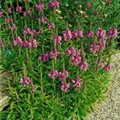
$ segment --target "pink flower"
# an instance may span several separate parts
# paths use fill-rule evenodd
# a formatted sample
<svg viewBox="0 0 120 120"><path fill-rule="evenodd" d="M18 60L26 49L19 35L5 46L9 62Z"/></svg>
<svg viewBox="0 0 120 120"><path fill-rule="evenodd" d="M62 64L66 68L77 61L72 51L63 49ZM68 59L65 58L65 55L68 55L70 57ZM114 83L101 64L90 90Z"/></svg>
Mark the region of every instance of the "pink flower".
<svg viewBox="0 0 120 120"><path fill-rule="evenodd" d="M87 33L86 31L86 36L90 38L93 38L94 34L93 31L88 31Z"/></svg>
<svg viewBox="0 0 120 120"><path fill-rule="evenodd" d="M31 30L32 29L28 28L27 27L26 32L29 36L30 35L32 34Z"/></svg>
<svg viewBox="0 0 120 120"><path fill-rule="evenodd" d="M7 7L7 10L8 14L12 12L10 7Z"/></svg>
<svg viewBox="0 0 120 120"><path fill-rule="evenodd" d="M102 52L105 48L106 44L106 40L105 40L101 38L100 41L100 49Z"/></svg>
<svg viewBox="0 0 120 120"><path fill-rule="evenodd" d="M105 67L106 72L107 71L111 70L111 65L109 64L108 63Z"/></svg>
<svg viewBox="0 0 120 120"><path fill-rule="evenodd" d="M13 21L12 20L11 18L10 18L6 18L5 21L7 24Z"/></svg>
<svg viewBox="0 0 120 120"><path fill-rule="evenodd" d="M0 41L0 47L4 47L5 45L6 44L2 41Z"/></svg>
<svg viewBox="0 0 120 120"><path fill-rule="evenodd" d="M24 16L28 15L29 16L31 12L30 10L25 10L24 15Z"/></svg>
<svg viewBox="0 0 120 120"><path fill-rule="evenodd" d="M83 32L80 30L74 30L76 31L72 32L72 37L74 38L78 38L76 37L82 38L83 36Z"/></svg>
<svg viewBox="0 0 120 120"><path fill-rule="evenodd" d="M22 12L22 6L17 6L16 9L17 12Z"/></svg>
<svg viewBox="0 0 120 120"><path fill-rule="evenodd" d="M55 28L55 24L51 22L52 23L48 24L48 29L50 29L50 30Z"/></svg>
<svg viewBox="0 0 120 120"><path fill-rule="evenodd" d="M3 16L3 13L0 9L0 18L4 17Z"/></svg>
<svg viewBox="0 0 120 120"><path fill-rule="evenodd" d="M43 10L44 6L43 4L36 4L35 6L36 10L40 11Z"/></svg>
<svg viewBox="0 0 120 120"><path fill-rule="evenodd" d="M33 30L32 32L34 37L38 36L37 35L37 34L36 30Z"/></svg>
<svg viewBox="0 0 120 120"><path fill-rule="evenodd" d="M17 39L18 42L22 47L23 43L23 42L20 36L18 36Z"/></svg>
<svg viewBox="0 0 120 120"><path fill-rule="evenodd" d="M71 59L72 64L80 64L81 62L81 57L78 55L74 56L72 56Z"/></svg>
<svg viewBox="0 0 120 120"><path fill-rule="evenodd" d="M35 89L33 85L31 88L32 93L33 92L35 92Z"/></svg>
<svg viewBox="0 0 120 120"><path fill-rule="evenodd" d="M78 30L78 37L81 38L83 37L83 32L80 30Z"/></svg>
<svg viewBox="0 0 120 120"><path fill-rule="evenodd" d="M51 73L48 74L48 77L52 79L56 79L54 78L58 77L58 71L56 70L52 70Z"/></svg>
<svg viewBox="0 0 120 120"><path fill-rule="evenodd" d="M47 54L44 53L40 55L38 59L43 61L44 62L45 62L49 59L48 54Z"/></svg>
<svg viewBox="0 0 120 120"><path fill-rule="evenodd" d="M77 76L76 78L71 81L74 83L73 87L81 87L81 79Z"/></svg>
<svg viewBox="0 0 120 120"><path fill-rule="evenodd" d="M92 6L91 3L87 3L87 6L90 7Z"/></svg>
<svg viewBox="0 0 120 120"><path fill-rule="evenodd" d="M110 0L106 0L109 4L113 2Z"/></svg>
<svg viewBox="0 0 120 120"><path fill-rule="evenodd" d="M99 44L95 43L97 44L93 45L95 44L91 44L90 49L90 51L93 53L97 53L95 52L99 51Z"/></svg>
<svg viewBox="0 0 120 120"><path fill-rule="evenodd" d="M103 65L103 64L101 60L102 60L101 58L100 60L97 60L94 62L100 66L101 69Z"/></svg>
<svg viewBox="0 0 120 120"><path fill-rule="evenodd" d="M79 66L80 70L86 70L88 66L88 63L85 61L79 64L81 65Z"/></svg>
<svg viewBox="0 0 120 120"><path fill-rule="evenodd" d="M26 76L26 77L20 79L20 84L23 85L29 85L31 83L30 78Z"/></svg>
<svg viewBox="0 0 120 120"><path fill-rule="evenodd" d="M71 55L71 50L67 49L66 51L66 55L69 56Z"/></svg>
<svg viewBox="0 0 120 120"><path fill-rule="evenodd" d="M43 30L41 29L39 29L38 32L38 34L43 34Z"/></svg>
<svg viewBox="0 0 120 120"><path fill-rule="evenodd" d="M30 48L32 45L32 41L30 39L29 41L25 41L25 46L23 47L27 47Z"/></svg>
<svg viewBox="0 0 120 120"><path fill-rule="evenodd" d="M72 47L70 48L72 56L76 56L76 51L74 47Z"/></svg>
<svg viewBox="0 0 120 120"><path fill-rule="evenodd" d="M108 37L111 38L116 38L117 36L117 29L115 28L110 28L108 32Z"/></svg>
<svg viewBox="0 0 120 120"><path fill-rule="evenodd" d="M59 72L58 77L59 75L59 79L61 82L61 80L66 78L70 75L68 75L68 71L62 70L62 72Z"/></svg>
<svg viewBox="0 0 120 120"><path fill-rule="evenodd" d="M37 47L37 43L36 39L33 39L33 47L36 48Z"/></svg>
<svg viewBox="0 0 120 120"><path fill-rule="evenodd" d="M101 37L104 39L106 34L106 31L101 29L102 28L98 28L97 32L96 33L96 34L98 38Z"/></svg>
<svg viewBox="0 0 120 120"><path fill-rule="evenodd" d="M55 42L55 47L57 45L61 45L61 36L57 35L55 35L54 34L53 39Z"/></svg>
<svg viewBox="0 0 120 120"><path fill-rule="evenodd" d="M15 30L16 29L16 25L14 24L12 24L10 28L11 30Z"/></svg>
<svg viewBox="0 0 120 120"><path fill-rule="evenodd" d="M58 8L59 8L59 2L55 0L52 0L48 5L49 9Z"/></svg>
<svg viewBox="0 0 120 120"><path fill-rule="evenodd" d="M29 77L25 77L24 80L25 84L28 85L31 83L30 78Z"/></svg>
<svg viewBox="0 0 120 120"><path fill-rule="evenodd" d="M40 19L41 23L46 24L48 22L46 20L48 19L45 17L41 17Z"/></svg>
<svg viewBox="0 0 120 120"><path fill-rule="evenodd" d="M14 46L17 45L17 40L15 39L14 38L13 43Z"/></svg>
<svg viewBox="0 0 120 120"><path fill-rule="evenodd" d="M22 77L20 80L20 84L23 85L24 83L24 81Z"/></svg>
<svg viewBox="0 0 120 120"><path fill-rule="evenodd" d="M59 55L58 51L56 50L51 52L50 53L50 58L57 58Z"/></svg>
<svg viewBox="0 0 120 120"><path fill-rule="evenodd" d="M78 30L76 30L72 32L72 36L73 38L77 38L78 36Z"/></svg>
<svg viewBox="0 0 120 120"><path fill-rule="evenodd" d="M72 34L70 30L66 30L64 31L63 32L64 40L66 41L67 40L71 40L72 38Z"/></svg>
<svg viewBox="0 0 120 120"><path fill-rule="evenodd" d="M62 80L61 85L61 90L65 92L68 92L69 91L70 83L64 82Z"/></svg>

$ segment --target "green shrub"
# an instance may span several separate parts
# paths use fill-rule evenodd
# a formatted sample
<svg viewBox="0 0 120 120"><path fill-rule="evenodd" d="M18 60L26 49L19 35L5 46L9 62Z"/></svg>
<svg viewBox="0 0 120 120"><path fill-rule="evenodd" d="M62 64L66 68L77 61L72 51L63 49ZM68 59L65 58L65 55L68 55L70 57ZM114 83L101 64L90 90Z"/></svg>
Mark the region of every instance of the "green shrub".
<svg viewBox="0 0 120 120"><path fill-rule="evenodd" d="M12 82L9 82L9 93L10 99L9 103L1 113L1 118L7 120L70 120L81 120L87 116L94 104L104 97L104 94L107 90L107 86L110 79L108 72L111 68L110 62L113 51L112 51L114 40L117 36L117 30L119 14L119 6L120 2L116 0L116 3L108 1L99 0L98 2L94 1L77 1L70 0L62 1L49 1L43 0L40 5L38 0L27 2L10 0L3 2L3 5L0 11L1 29L1 39L0 43L1 47L2 55L1 59L3 68L10 71L13 78Z"/></svg>

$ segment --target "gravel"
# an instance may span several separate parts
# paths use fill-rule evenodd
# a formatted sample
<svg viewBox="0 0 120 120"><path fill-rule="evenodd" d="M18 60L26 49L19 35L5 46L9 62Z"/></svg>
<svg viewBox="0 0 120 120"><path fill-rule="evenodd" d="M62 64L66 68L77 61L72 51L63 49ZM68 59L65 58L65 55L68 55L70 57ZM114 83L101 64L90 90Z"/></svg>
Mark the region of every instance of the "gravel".
<svg viewBox="0 0 120 120"><path fill-rule="evenodd" d="M120 120L120 50L119 53L116 54L112 56L112 68L113 68L111 72L110 73L113 80L110 84L110 86L108 92L106 94L106 100L102 101L101 102L99 105L99 107L95 109L94 110L86 120Z"/></svg>

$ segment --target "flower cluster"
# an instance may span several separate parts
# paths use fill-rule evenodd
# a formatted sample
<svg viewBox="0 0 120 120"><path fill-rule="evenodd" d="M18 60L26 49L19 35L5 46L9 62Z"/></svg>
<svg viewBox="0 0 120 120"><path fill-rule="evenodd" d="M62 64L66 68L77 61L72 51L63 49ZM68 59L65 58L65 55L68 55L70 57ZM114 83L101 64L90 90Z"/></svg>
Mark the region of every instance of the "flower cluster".
<svg viewBox="0 0 120 120"><path fill-rule="evenodd" d="M100 38L101 36L101 38L105 39L106 31L101 29L102 28L98 28L98 29L96 33L97 37Z"/></svg>
<svg viewBox="0 0 120 120"><path fill-rule="evenodd" d="M61 84L61 90L65 92L68 92L69 91L70 83L69 83L62 81Z"/></svg>
<svg viewBox="0 0 120 120"><path fill-rule="evenodd" d="M105 67L106 72L107 71L111 70L111 65L109 64L108 63Z"/></svg>
<svg viewBox="0 0 120 120"><path fill-rule="evenodd" d="M61 36L57 35L55 35L54 34L53 39L55 43L55 46L60 45L61 45Z"/></svg>
<svg viewBox="0 0 120 120"><path fill-rule="evenodd" d="M74 89L76 87L81 87L81 80L78 76L71 81L74 83L73 85Z"/></svg>
<svg viewBox="0 0 120 120"><path fill-rule="evenodd" d="M24 47L25 49L25 47L29 48L33 46L35 49L37 47L37 43L36 39L31 40L30 38L27 42L27 39L26 41L22 41L21 37L19 36L17 37L15 37L17 38L13 40L13 45L16 46L18 44Z"/></svg>
<svg viewBox="0 0 120 120"><path fill-rule="evenodd" d="M82 57L83 53L81 50L77 51L76 51L74 47L70 47L72 48L66 50L66 54L67 56L71 56L71 63L74 64L79 64L80 71L81 70L86 70L88 65L86 61L82 61Z"/></svg>
<svg viewBox="0 0 120 120"><path fill-rule="evenodd" d="M59 2L55 0L53 0L48 4L48 8L51 9L55 8L59 8Z"/></svg>
<svg viewBox="0 0 120 120"><path fill-rule="evenodd" d="M26 76L26 77L20 79L20 84L23 85L29 85L31 82L30 78Z"/></svg>
<svg viewBox="0 0 120 120"><path fill-rule="evenodd" d="M0 18L4 17L3 16L3 13L0 9Z"/></svg>
<svg viewBox="0 0 120 120"><path fill-rule="evenodd" d="M51 70L51 71L48 75L49 78L53 79L58 78L59 82L60 80L61 86L61 90L67 92L68 92L70 87L70 83L67 82L66 77L67 79L69 75L67 74L69 74L68 71L63 70L60 72L59 72L56 70ZM72 80L73 84L72 86L74 89L75 90L77 89L75 88L80 88L81 86L81 78L79 78L78 76Z"/></svg>
<svg viewBox="0 0 120 120"><path fill-rule="evenodd" d="M110 28L108 32L108 37L111 38L116 38L117 36L117 29L115 28Z"/></svg>
<svg viewBox="0 0 120 120"><path fill-rule="evenodd" d="M44 5L40 3L41 4L37 4L36 3L35 8L37 11L42 11L44 9Z"/></svg>
<svg viewBox="0 0 120 120"><path fill-rule="evenodd" d="M58 51L56 50L54 50L49 53L51 54L46 54L44 53L40 54L39 58L38 59L44 62L46 62L49 58L53 59L54 58L58 58L60 55Z"/></svg>

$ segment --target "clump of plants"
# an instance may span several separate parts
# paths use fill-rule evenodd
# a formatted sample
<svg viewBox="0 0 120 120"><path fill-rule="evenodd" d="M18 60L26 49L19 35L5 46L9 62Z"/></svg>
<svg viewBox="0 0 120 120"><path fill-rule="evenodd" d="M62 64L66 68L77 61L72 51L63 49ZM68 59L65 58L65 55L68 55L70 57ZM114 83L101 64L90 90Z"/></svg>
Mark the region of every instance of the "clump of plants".
<svg viewBox="0 0 120 120"><path fill-rule="evenodd" d="M111 59L113 44L117 36L117 21L113 24L107 24L104 17L105 9L109 9L113 7L113 3L109 0L105 1L93 2L90 3L86 1L82 2L76 1L51 0L47 1L45 0L37 1L39 0L32 1L26 0L20 1L9 1L5 2L0 11L1 29L1 36L0 43L2 55L1 60L3 69L10 71L13 78L12 81L8 81L9 88L9 92L10 100L5 109L1 113L1 119L16 120L18 119L23 120L72 120L81 120L87 116L91 111L92 106L102 98L104 97L103 93L105 93L107 89L107 83L109 82L110 78L108 73L111 69L111 65L110 63ZM100 15L98 14L101 9L103 10ZM89 15L92 18L88 18ZM104 6L108 6L107 8Z"/></svg>

